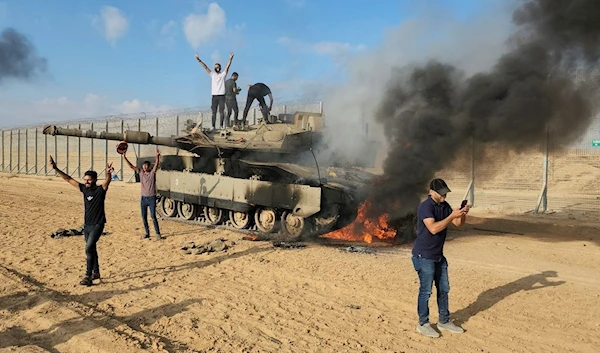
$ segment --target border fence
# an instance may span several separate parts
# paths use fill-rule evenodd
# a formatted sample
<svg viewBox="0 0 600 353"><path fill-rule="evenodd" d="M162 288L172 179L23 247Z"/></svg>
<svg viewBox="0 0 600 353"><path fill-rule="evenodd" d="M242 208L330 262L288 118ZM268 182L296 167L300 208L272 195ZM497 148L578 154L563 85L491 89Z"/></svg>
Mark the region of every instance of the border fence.
<svg viewBox="0 0 600 353"><path fill-rule="evenodd" d="M459 204L461 199L467 198L474 207L510 213L531 213L558 212L587 214L593 211L596 218L600 210L600 116L592 124L576 143L569 146L553 146L553 136L547 135L543 146L519 154L508 152L501 146L486 146L468 141L455 162L437 174L446 180L453 192L449 194L448 201L453 205ZM100 178L104 177L106 164L112 162L117 180L133 181L134 174L115 151L116 141L95 140L87 138L43 135L41 125L0 130L0 172L4 173L43 176L57 175L48 164L49 156L53 156L59 168L73 177L81 178L86 170L97 169ZM122 132L128 130L146 131L154 135L164 136L181 135L188 120L211 125L211 110L198 108L178 110L156 113L144 113L114 116L85 120L53 123L62 127L111 132ZM323 101L304 104L290 104L273 106L272 115L293 114L298 111L323 113ZM135 164L135 157L153 156L157 147L150 145L130 145L127 155L130 161ZM247 118L251 124L262 116L260 110L253 106ZM176 148L160 146L161 154L176 154ZM243 111L238 113L240 119Z"/></svg>

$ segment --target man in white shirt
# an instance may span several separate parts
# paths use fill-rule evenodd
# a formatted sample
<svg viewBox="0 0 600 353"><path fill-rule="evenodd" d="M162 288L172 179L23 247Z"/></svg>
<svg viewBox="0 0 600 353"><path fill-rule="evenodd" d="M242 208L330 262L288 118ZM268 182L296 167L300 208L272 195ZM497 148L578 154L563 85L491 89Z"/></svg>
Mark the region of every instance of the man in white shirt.
<svg viewBox="0 0 600 353"><path fill-rule="evenodd" d="M199 57L196 52L195 57L211 77L212 81L212 102L211 106L212 114L212 128L216 129L216 113L218 108L220 115L220 120L223 121L225 114L225 82L234 54L230 53L229 60L224 72L221 71L221 66L218 62L214 64L214 73L208 67Z"/></svg>

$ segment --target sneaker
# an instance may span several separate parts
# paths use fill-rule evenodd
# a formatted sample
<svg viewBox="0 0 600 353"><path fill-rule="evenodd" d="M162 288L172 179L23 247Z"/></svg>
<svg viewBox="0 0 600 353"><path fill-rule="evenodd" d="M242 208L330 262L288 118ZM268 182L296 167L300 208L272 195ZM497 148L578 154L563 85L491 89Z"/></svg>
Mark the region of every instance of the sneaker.
<svg viewBox="0 0 600 353"><path fill-rule="evenodd" d="M418 332L428 337L434 338L438 338L440 335L436 330L431 327L430 323L425 323L425 324L417 326L417 332Z"/></svg>
<svg viewBox="0 0 600 353"><path fill-rule="evenodd" d="M91 276L84 276L80 282L81 285L90 286L92 286L93 283L92 282Z"/></svg>
<svg viewBox="0 0 600 353"><path fill-rule="evenodd" d="M156 234L155 240L160 240L164 239L159 233L157 236Z"/></svg>
<svg viewBox="0 0 600 353"><path fill-rule="evenodd" d="M438 323L437 326L439 330L450 331L448 332L457 333L464 333L464 329L454 324L454 323L450 321L446 323Z"/></svg>
<svg viewBox="0 0 600 353"><path fill-rule="evenodd" d="M140 238L142 239L150 239L150 236L149 235L145 235Z"/></svg>
<svg viewBox="0 0 600 353"><path fill-rule="evenodd" d="M99 272L97 273L92 273L91 279L93 280L100 279L101 277Z"/></svg>

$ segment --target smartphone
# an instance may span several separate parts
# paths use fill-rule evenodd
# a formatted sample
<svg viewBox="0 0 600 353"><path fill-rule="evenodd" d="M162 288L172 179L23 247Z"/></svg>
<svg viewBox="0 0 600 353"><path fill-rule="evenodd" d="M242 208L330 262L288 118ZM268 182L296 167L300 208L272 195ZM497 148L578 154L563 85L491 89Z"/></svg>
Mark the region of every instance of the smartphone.
<svg viewBox="0 0 600 353"><path fill-rule="evenodd" d="M467 200L463 200L461 204L460 209L462 209L466 206L468 201Z"/></svg>

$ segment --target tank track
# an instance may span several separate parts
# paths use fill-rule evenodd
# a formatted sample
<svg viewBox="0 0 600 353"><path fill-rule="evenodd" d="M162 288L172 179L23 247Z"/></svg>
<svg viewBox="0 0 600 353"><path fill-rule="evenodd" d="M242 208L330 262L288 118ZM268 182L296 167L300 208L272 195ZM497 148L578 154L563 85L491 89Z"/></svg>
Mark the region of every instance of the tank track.
<svg viewBox="0 0 600 353"><path fill-rule="evenodd" d="M169 217L157 212L158 218L163 221L165 221L183 224L198 226L208 229L226 230L250 236L254 236L258 238L255 240L269 240L266 234L262 233L256 229L256 225L248 229L239 229L232 226L231 227L229 219L224 223L226 224L213 225L203 220L188 220L178 217ZM269 234L272 235L278 235L276 234Z"/></svg>
<svg viewBox="0 0 600 353"><path fill-rule="evenodd" d="M282 242L297 242L317 237L328 232L328 228L320 228L314 225L314 220L310 218L306 221L312 221L308 230L299 235L293 235L289 234L282 229L281 222L281 212L277 212L278 214L275 223L275 230L271 232L264 232L260 230L253 219L250 222L249 226L245 228L239 228L233 226L227 210L222 210L223 212L227 211L222 217L222 221L217 224L213 224L207 218L202 210L196 210L192 219L185 219L178 211L172 216L166 214L161 204L161 197L157 197L157 216L163 221L173 222L183 224L198 226L208 229L226 230L246 235L248 240Z"/></svg>

